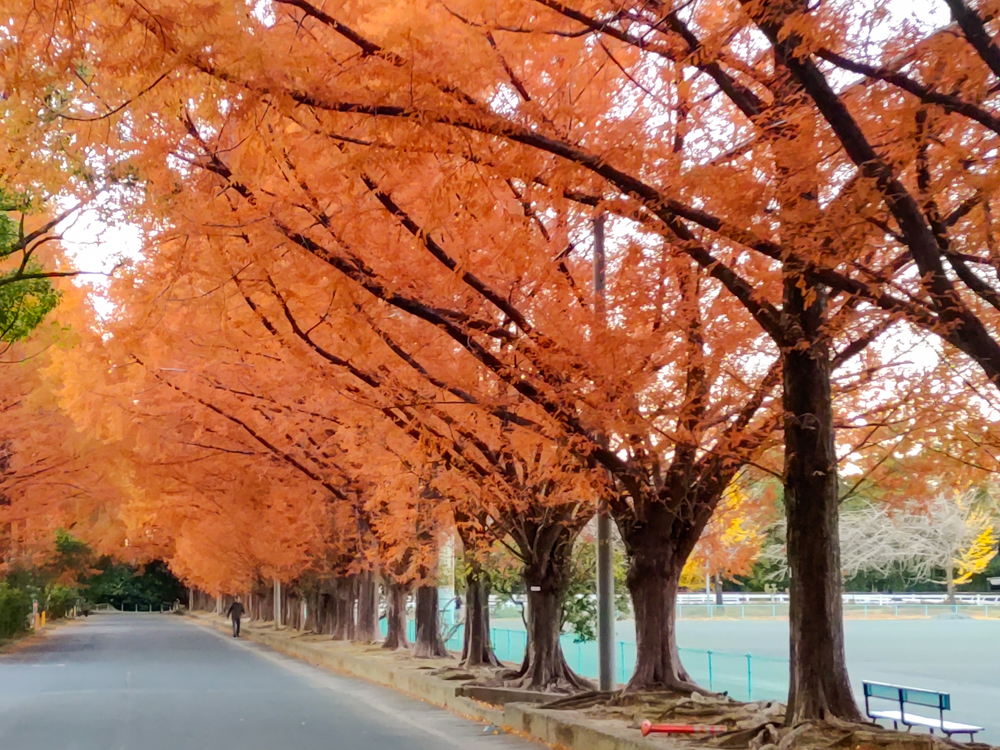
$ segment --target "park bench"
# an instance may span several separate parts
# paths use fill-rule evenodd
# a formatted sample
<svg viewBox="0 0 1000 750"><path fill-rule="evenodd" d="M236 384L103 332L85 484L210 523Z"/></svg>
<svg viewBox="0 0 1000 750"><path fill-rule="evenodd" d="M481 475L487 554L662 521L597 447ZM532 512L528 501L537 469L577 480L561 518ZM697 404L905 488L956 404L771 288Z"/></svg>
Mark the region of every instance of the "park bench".
<svg viewBox="0 0 1000 750"><path fill-rule="evenodd" d="M946 721L943 713L951 708L949 694L926 690L873 682L863 682L866 712L869 718L891 720L895 729L901 723L909 729L915 726L924 726L929 728L931 733L937 728L949 737L954 734L968 734L971 742L975 733L984 729L982 727ZM937 719L906 712L907 704L937 709L939 713ZM891 701L899 707L891 710L872 710L869 704L870 698Z"/></svg>

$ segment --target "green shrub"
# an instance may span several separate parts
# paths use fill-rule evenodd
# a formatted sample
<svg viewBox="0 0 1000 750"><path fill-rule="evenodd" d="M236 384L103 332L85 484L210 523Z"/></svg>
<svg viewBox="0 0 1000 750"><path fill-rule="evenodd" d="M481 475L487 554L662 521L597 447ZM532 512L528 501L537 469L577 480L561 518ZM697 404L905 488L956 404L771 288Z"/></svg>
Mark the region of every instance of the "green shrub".
<svg viewBox="0 0 1000 750"><path fill-rule="evenodd" d="M12 587L5 582L0 582L0 640L8 639L27 629L29 624L28 620L32 611L32 600L28 593L20 589Z"/></svg>
<svg viewBox="0 0 1000 750"><path fill-rule="evenodd" d="M48 614L48 618L52 619L63 618L73 607L79 598L79 596L76 590L59 584L52 584L46 588L46 609Z"/></svg>

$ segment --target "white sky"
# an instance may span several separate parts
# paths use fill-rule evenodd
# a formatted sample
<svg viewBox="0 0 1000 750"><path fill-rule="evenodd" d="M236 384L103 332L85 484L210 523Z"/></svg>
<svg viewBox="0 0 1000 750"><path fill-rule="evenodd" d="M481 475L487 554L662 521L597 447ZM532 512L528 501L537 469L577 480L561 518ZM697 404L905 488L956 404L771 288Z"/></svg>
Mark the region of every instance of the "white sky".
<svg viewBox="0 0 1000 750"><path fill-rule="evenodd" d="M108 273L123 260L136 260L140 258L143 241L142 233L139 227L128 222L127 218L115 211L109 215L106 202L99 208L85 209L58 227L63 237L62 243L75 270ZM113 311L113 305L105 295L110 280L109 276L86 275L77 278L77 283L91 287L93 291L91 295L96 312L104 319Z"/></svg>

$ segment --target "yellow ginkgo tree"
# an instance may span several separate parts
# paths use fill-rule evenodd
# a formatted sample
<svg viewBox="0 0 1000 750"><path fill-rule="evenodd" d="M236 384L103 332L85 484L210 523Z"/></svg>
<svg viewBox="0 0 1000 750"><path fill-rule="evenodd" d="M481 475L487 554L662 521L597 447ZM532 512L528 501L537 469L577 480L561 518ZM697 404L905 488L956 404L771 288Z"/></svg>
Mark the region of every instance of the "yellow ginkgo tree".
<svg viewBox="0 0 1000 750"><path fill-rule="evenodd" d="M986 514L978 513L969 518L974 521L970 525L974 528L981 528L980 532L969 546L954 556L955 569L952 581L953 585L961 585L969 582L973 576L984 572L997 553L997 537L993 522Z"/></svg>
<svg viewBox="0 0 1000 750"><path fill-rule="evenodd" d="M760 555L766 536L765 530L774 512L774 503L766 493L748 492L746 488L734 483L728 487L717 509L684 568L681 579L681 585L688 588L704 588L714 581L717 600L721 598L721 584L723 579L749 574Z"/></svg>

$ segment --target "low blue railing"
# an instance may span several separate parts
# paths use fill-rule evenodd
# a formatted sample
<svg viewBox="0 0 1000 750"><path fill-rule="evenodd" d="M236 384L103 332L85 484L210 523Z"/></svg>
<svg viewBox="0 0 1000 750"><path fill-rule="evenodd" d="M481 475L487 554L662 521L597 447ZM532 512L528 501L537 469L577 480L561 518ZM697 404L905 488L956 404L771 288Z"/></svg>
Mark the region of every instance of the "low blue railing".
<svg viewBox="0 0 1000 750"><path fill-rule="evenodd" d="M787 659L719 651L679 648L681 660L694 681L710 690L727 693L737 700L787 699L789 664ZM565 633L561 638L561 645L568 664L574 671L583 676L596 679L598 675L598 653L596 641L576 642L574 633ZM494 651L501 662L520 663L523 659L527 641L527 631L491 627L490 636ZM636 657L636 644L628 641L616 641L616 678L621 685L627 683L635 667ZM454 652L461 652L464 638L463 626L459 625L446 642L447 649ZM411 619L407 622L408 637L412 642L415 638L415 621ZM384 636L387 623L383 619L380 624Z"/></svg>

